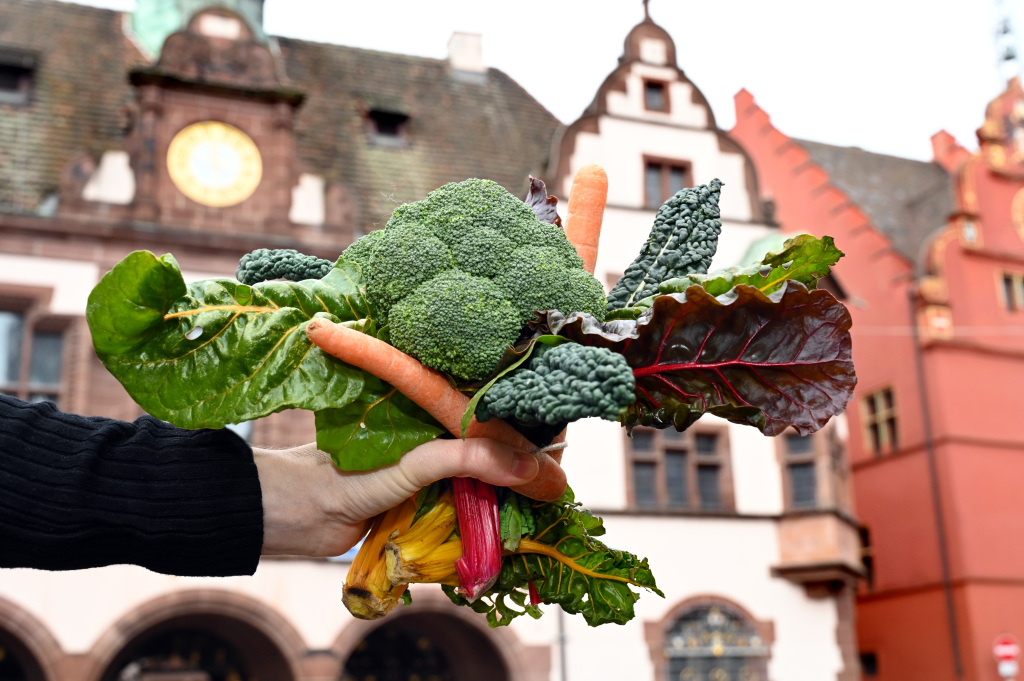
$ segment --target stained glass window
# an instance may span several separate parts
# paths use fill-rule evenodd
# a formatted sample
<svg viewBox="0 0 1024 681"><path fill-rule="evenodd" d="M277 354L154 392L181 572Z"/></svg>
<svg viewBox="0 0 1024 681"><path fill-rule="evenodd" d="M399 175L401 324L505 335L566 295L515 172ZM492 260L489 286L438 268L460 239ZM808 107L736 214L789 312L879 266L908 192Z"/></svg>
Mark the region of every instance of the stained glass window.
<svg viewBox="0 0 1024 681"><path fill-rule="evenodd" d="M668 680L677 681L767 681L768 644L759 635L756 625L734 609L723 604L700 606L688 611L674 623L666 635L666 654L668 658Z"/></svg>

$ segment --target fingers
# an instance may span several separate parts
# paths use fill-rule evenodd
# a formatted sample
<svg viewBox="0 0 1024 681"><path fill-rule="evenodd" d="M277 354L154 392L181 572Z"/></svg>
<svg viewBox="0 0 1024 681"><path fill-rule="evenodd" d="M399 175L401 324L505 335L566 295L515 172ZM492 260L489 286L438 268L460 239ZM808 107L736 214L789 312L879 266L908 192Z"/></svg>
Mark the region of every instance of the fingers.
<svg viewBox="0 0 1024 681"><path fill-rule="evenodd" d="M418 489L440 479L450 477L472 477L496 485L513 487L525 484L536 478L541 467L537 457L527 452L513 450L511 446L489 439L475 438L466 440L454 439L438 439L417 447L403 456L396 468Z"/></svg>

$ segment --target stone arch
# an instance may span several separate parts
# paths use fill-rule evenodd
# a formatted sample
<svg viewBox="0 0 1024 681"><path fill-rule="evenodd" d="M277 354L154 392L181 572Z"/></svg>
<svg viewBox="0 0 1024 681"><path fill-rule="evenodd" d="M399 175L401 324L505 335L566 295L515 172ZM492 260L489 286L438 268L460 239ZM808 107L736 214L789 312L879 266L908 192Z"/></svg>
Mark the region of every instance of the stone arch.
<svg viewBox="0 0 1024 681"><path fill-rule="evenodd" d="M456 675L457 681L480 678L499 679L492 667L484 666L488 655L495 657L504 665L507 681L548 681L554 659L551 645L524 645L507 626L491 630L483 616L466 608L453 605L439 589L428 586L413 590L413 604L406 606L399 606L384 619L373 621L354 621L343 629L330 649L339 661L338 673L333 679L339 679L348 659L362 641L373 632L389 626L408 625L433 633L440 627L447 627L457 634L458 646L450 649L451 653L459 658L462 666Z"/></svg>
<svg viewBox="0 0 1024 681"><path fill-rule="evenodd" d="M56 666L64 654L55 638L43 623L23 608L8 600L0 597L0 647L8 648L17 659L26 674L28 681L59 681Z"/></svg>
<svg viewBox="0 0 1024 681"><path fill-rule="evenodd" d="M301 636L289 621L274 608L256 599L231 591L216 589L192 589L178 591L158 597L143 604L117 622L100 637L90 654L95 666L85 681L110 681L119 665L128 663L133 652L157 636L176 629L196 629L211 633L235 647L246 651L248 662L260 670L261 677L290 681L301 678L302 659L307 649Z"/></svg>
<svg viewBox="0 0 1024 681"><path fill-rule="evenodd" d="M721 606L734 613L752 626L768 651L765 662L771 657L771 647L774 642L774 623L769 620L758 620L742 605L728 597L712 594L701 594L677 602L659 621L644 623L644 633L655 672L653 679L657 681L666 681L669 677L667 647L667 635L671 627L688 613L701 608L712 606Z"/></svg>

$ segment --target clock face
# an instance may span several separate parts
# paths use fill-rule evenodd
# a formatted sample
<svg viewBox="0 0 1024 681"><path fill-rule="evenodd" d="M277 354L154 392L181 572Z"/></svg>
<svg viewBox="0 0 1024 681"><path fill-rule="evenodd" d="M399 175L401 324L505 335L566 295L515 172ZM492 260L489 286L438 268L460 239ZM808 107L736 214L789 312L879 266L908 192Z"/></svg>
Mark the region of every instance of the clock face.
<svg viewBox="0 0 1024 681"><path fill-rule="evenodd" d="M224 207L238 204L250 196L258 186L262 175L262 161L255 143L240 129L222 122L206 121L190 125L179 132L170 143L167 156L168 171L175 186L186 196L196 202L210 207Z"/></svg>

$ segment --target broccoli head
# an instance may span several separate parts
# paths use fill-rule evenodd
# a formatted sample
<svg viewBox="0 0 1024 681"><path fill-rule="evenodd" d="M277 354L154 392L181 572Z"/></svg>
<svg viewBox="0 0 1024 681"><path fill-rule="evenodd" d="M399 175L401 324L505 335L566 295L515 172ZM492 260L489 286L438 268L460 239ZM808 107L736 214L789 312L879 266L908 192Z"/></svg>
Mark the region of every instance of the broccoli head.
<svg viewBox="0 0 1024 681"><path fill-rule="evenodd" d="M540 221L530 207L493 181L472 179L439 187L421 201L402 205L395 210L384 229L362 237L342 254L362 265L367 296L382 324L386 324L393 345L430 366L464 380L485 378L498 364L506 347L517 340L524 325L539 311L586 312L603 320L607 308L602 285L583 269L582 261L560 227Z"/></svg>
<svg viewBox="0 0 1024 681"><path fill-rule="evenodd" d="M525 364L497 381L482 396L475 413L478 420L485 421L496 416L529 430L534 442L548 442L570 422L589 417L616 420L621 412L634 402L635 381L632 370L623 356L605 348L585 346L574 343L565 343L552 347L540 344Z"/></svg>

